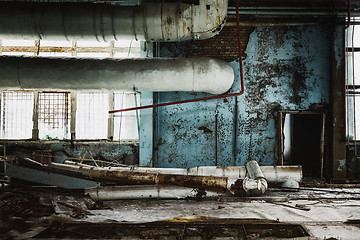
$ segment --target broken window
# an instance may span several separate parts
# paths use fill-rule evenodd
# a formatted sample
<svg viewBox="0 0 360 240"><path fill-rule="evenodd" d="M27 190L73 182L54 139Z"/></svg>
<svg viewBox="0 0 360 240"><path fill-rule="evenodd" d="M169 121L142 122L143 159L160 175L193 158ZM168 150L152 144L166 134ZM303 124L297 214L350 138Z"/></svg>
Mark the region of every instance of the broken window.
<svg viewBox="0 0 360 240"><path fill-rule="evenodd" d="M139 138L139 111L130 111L126 112L114 113L114 140L133 140ZM114 109L122 109L136 107L140 104L140 94L136 93L128 92L114 92Z"/></svg>
<svg viewBox="0 0 360 240"><path fill-rule="evenodd" d="M34 96L33 92L25 91L4 91L0 93L0 103L1 107L0 118L0 137L3 139L28 139L32 137L32 133L33 123L32 119L33 113Z"/></svg>
<svg viewBox="0 0 360 240"><path fill-rule="evenodd" d="M360 140L360 68L356 66L360 66L360 25L351 25L346 31L346 83L346 99L347 129L347 141ZM359 23L359 19L355 18L354 21Z"/></svg>
<svg viewBox="0 0 360 240"><path fill-rule="evenodd" d="M108 111L109 109L108 104L109 102L108 93L98 92L77 92L77 101L76 124L76 139L106 139L108 130Z"/></svg>
<svg viewBox="0 0 360 240"><path fill-rule="evenodd" d="M38 120L39 138L48 140L55 139L69 139L70 135L70 103L69 92L40 92L38 96Z"/></svg>

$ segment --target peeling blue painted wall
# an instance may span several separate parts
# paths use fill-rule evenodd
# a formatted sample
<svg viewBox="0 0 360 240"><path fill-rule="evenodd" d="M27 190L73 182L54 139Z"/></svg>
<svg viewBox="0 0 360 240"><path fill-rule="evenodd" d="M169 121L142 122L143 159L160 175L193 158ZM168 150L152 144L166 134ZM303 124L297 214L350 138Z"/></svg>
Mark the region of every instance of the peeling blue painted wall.
<svg viewBox="0 0 360 240"><path fill-rule="evenodd" d="M297 27L258 27L251 33L244 61L245 94L236 98L220 99L158 108L154 129L154 140L153 167L190 167L208 165L226 166L233 165L243 165L249 159L257 159L261 165L273 165L278 163L278 146L277 119L279 110L326 110L329 102L329 30L322 26L301 26ZM158 102L166 102L203 97L208 94L196 93L169 92L158 94ZM236 83L232 86L230 93L240 92L238 61L229 63L234 68ZM140 144L145 144L144 139L140 139ZM162 57L166 57L166 53L162 53Z"/></svg>

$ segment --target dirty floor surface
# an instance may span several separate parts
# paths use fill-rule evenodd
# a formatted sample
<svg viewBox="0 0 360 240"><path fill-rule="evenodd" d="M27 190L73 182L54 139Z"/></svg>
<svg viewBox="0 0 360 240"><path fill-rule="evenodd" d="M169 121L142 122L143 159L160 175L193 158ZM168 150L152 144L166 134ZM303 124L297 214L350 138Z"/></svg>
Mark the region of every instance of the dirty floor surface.
<svg viewBox="0 0 360 240"><path fill-rule="evenodd" d="M193 199L183 200L125 200L96 202L85 196L80 192L62 192L45 189L16 188L9 186L2 186L0 190L0 239L47 239L51 238L72 239L280 239L360 239L360 188L339 189L309 189L296 192L290 192L283 189L270 189L264 196L253 198L223 197L198 201Z"/></svg>

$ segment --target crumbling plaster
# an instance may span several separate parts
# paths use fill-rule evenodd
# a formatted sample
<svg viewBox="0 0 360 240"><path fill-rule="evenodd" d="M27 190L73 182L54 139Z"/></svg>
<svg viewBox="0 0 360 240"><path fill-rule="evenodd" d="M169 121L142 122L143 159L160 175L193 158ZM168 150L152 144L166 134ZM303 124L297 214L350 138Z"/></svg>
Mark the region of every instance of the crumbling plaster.
<svg viewBox="0 0 360 240"><path fill-rule="evenodd" d="M193 167L199 165L243 165L249 159L257 159L261 165L272 165L278 163L278 148L277 115L279 110L327 110L329 102L329 51L330 47L329 36L329 29L325 26L299 26L295 27L257 27L250 35L249 41L245 51L246 57L243 62L245 85L245 94L236 98L221 99L164 107L157 109L154 131L154 142L153 167ZM165 102L202 97L208 95L199 93L169 93L158 93L158 102ZM235 72L235 82L230 90L231 94L240 91L238 61L230 62ZM166 51L160 55L166 58Z"/></svg>

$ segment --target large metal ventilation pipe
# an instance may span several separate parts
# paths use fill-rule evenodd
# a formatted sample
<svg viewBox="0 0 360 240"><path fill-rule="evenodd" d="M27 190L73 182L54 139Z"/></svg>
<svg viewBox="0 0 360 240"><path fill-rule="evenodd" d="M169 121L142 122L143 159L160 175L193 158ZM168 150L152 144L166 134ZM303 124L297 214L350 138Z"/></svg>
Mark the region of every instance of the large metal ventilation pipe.
<svg viewBox="0 0 360 240"><path fill-rule="evenodd" d="M215 94L221 94L229 90L234 80L234 72L230 65L223 61L209 58L179 58L175 59L163 58L139 59L110 59L60 58L26 57L4 56L0 56L0 88L15 89L95 89L153 91L181 91L204 92Z"/></svg>
<svg viewBox="0 0 360 240"><path fill-rule="evenodd" d="M194 5L179 3L145 3L140 6L119 6L107 4L91 3L65 3L23 2L0 2L0 38L5 38L69 40L92 40L105 41L121 39L130 39L146 41L181 41L193 39L205 39L210 38L219 33L226 21L228 0L199 0L199 5Z"/></svg>

